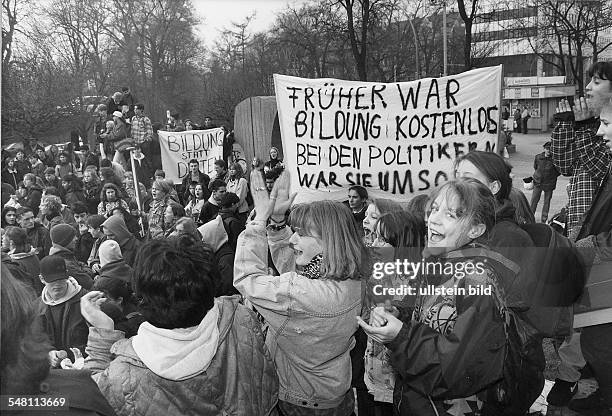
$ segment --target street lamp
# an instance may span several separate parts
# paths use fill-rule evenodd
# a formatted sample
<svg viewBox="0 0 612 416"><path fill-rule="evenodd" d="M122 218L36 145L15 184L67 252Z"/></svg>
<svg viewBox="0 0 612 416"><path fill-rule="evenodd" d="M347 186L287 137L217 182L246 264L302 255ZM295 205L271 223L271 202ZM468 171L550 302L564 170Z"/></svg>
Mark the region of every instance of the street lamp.
<svg viewBox="0 0 612 416"><path fill-rule="evenodd" d="M448 53L447 48L447 19L446 4L446 0L430 0L432 5L437 5L441 4L442 6L443 28L442 27L443 35L443 76L448 76L447 65L448 60L447 57Z"/></svg>

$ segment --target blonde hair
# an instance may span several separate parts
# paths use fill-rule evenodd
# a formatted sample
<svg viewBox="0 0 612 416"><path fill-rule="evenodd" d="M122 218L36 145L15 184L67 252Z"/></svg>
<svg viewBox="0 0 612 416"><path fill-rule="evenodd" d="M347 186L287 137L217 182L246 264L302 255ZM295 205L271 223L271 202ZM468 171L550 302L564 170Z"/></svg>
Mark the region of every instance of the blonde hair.
<svg viewBox="0 0 612 416"><path fill-rule="evenodd" d="M335 280L359 279L366 274L362 269L368 265L369 258L349 208L340 202L332 201L316 201L311 203L297 205L292 210L288 222L294 227L303 229L313 235L320 240L322 248L321 274L323 278Z"/></svg>

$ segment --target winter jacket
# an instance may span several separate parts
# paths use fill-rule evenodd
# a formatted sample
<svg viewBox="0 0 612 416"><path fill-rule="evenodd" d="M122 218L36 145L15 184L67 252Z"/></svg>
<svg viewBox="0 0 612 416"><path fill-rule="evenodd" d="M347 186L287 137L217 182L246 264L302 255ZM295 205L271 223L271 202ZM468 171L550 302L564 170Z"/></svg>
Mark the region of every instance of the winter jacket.
<svg viewBox="0 0 612 416"><path fill-rule="evenodd" d="M41 213L41 221L42 225L46 228L49 233L55 225L63 224L66 223L63 216L60 214L53 215L50 217Z"/></svg>
<svg viewBox="0 0 612 416"><path fill-rule="evenodd" d="M87 344L88 327L86 321L81 314L80 307L80 299L88 291L82 288L72 298L60 304L51 306L44 303L41 297L43 327L48 335L55 350L65 350L70 356L70 348L74 347L84 352Z"/></svg>
<svg viewBox="0 0 612 416"><path fill-rule="evenodd" d="M234 269L234 286L253 304L269 325L266 343L274 358L279 377L279 400L310 409L330 409L338 407L351 387L351 364L350 351L355 345L354 334L357 328L356 316L361 314L361 281L349 279L342 281L326 279L310 279L295 272L294 252L289 246L290 230L286 228L277 232L270 231L267 236L265 225L250 222L238 240ZM277 269L281 272L280 276L268 276L268 244Z"/></svg>
<svg viewBox="0 0 612 416"><path fill-rule="evenodd" d="M124 261L130 266L134 265L136 255L141 244L126 227L125 224L121 218L114 216L110 216L102 225L110 230L114 237L113 239L119 244Z"/></svg>
<svg viewBox="0 0 612 416"><path fill-rule="evenodd" d="M99 272L99 276L102 277L115 278L131 284L133 268L126 264L124 260L119 260L106 264L100 268Z"/></svg>
<svg viewBox="0 0 612 416"><path fill-rule="evenodd" d="M477 269L479 261L464 257L452 260L453 252L429 260L441 262L447 271L447 264L470 263L474 266L471 273L464 266L465 276L449 274L420 276L420 282L419 293L412 319L405 322L395 339L386 345L391 351L391 363L398 376L394 392L394 404L400 415L432 416L445 413L448 408L467 408L486 401L486 389L492 389L502 377L505 354L505 336L503 319L496 298L498 290L498 276L488 263L480 262L481 272ZM445 288L451 290L456 287L465 289L466 293L451 292L448 296L433 293L434 288ZM490 294L469 294L469 289L491 289Z"/></svg>
<svg viewBox="0 0 612 416"><path fill-rule="evenodd" d="M27 190L26 196L20 201L22 205L26 206L32 209L35 216L38 215L40 205L42 196L42 188L36 184L32 184Z"/></svg>
<svg viewBox="0 0 612 416"><path fill-rule="evenodd" d="M67 404L67 409L56 413L68 416L115 416L116 414L107 401L101 393L98 387L92 379L89 371L85 370L63 369L52 369L47 377L41 385L48 385L48 389L40 398L47 396L51 398L59 397L66 398Z"/></svg>
<svg viewBox="0 0 612 416"><path fill-rule="evenodd" d="M74 253L70 250L58 244L53 244L48 255L55 255L64 259L66 266L67 274L75 278L82 287L87 290L92 290L94 273L85 263L77 260Z"/></svg>
<svg viewBox="0 0 612 416"><path fill-rule="evenodd" d="M544 151L543 153L536 155L534 161L534 172L533 176L534 184L539 187L544 191L551 191L555 189L558 177L560 173L559 169L554 164L552 156L546 157Z"/></svg>
<svg viewBox="0 0 612 416"><path fill-rule="evenodd" d="M32 248L30 252L24 253L18 253L8 252L13 262L21 265L21 266L30 277L32 285L36 292L38 297L42 291L44 285L42 283L39 278L40 270L40 264L38 256L36 254L36 249Z"/></svg>
<svg viewBox="0 0 612 416"><path fill-rule="evenodd" d="M90 214L97 214L97 209L100 202L100 190L101 188L99 184L95 184L90 182L91 183L84 183L83 187L84 201L87 206L88 212Z"/></svg>
<svg viewBox="0 0 612 416"><path fill-rule="evenodd" d="M189 374L175 376L171 379L159 376L145 364L136 352L133 342L136 338L124 339L124 334L120 331L91 328L87 348L88 356L85 368L93 370L93 377L105 397L119 415L243 415L247 416L274 414L277 401L278 381L272 360L265 346L259 322L253 312L238 303L238 297L223 297L215 300L219 313L217 322L218 338L216 350L206 370L195 375ZM187 371L192 371L194 366L188 364L192 357L173 357L177 368L182 362ZM162 357L157 363L168 358Z"/></svg>
<svg viewBox="0 0 612 416"><path fill-rule="evenodd" d="M35 281L30 274L26 270L23 265L13 260L9 254L3 251L2 250L1 257L2 265L8 269L15 279L21 282L29 288L31 289L31 293L32 299L36 299L36 297L40 296L40 281L37 275Z"/></svg>
<svg viewBox="0 0 612 416"><path fill-rule="evenodd" d="M65 204L69 206L73 206L76 202L85 202L85 197L84 192L80 189L76 189L78 190L73 190L67 191L65 195L64 196L64 200Z"/></svg>
<svg viewBox="0 0 612 416"><path fill-rule="evenodd" d="M11 185L14 189L18 189L19 183L23 181L24 173L19 172L15 166L13 170L9 170L8 167L2 170L1 174L2 182Z"/></svg>
<svg viewBox="0 0 612 416"><path fill-rule="evenodd" d="M86 264L88 260L90 254L94 243L94 239L92 235L88 232L81 234L77 229L78 238L75 245L74 253L77 260Z"/></svg>
<svg viewBox="0 0 612 416"><path fill-rule="evenodd" d="M198 223L201 224L205 224L216 217L218 214L220 209L216 200L215 201L212 195L211 195L206 203L205 202L199 214Z"/></svg>
<svg viewBox="0 0 612 416"><path fill-rule="evenodd" d="M35 222L33 227L29 229L26 229L28 243L35 249L38 255L39 259L41 259L48 255L52 244L49 231L41 223Z"/></svg>

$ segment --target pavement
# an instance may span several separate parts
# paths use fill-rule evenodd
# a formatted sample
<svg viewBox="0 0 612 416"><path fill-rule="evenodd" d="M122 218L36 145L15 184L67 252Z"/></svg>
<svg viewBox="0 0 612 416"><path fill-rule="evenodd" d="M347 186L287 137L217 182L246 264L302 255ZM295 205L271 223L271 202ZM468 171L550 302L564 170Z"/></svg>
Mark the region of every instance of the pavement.
<svg viewBox="0 0 612 416"><path fill-rule="evenodd" d="M536 155L543 152L543 144L550 140L550 133L537 133L523 134L514 132L511 139L516 146L516 152L511 154L508 160L513 167L512 173L514 187L522 190L529 201L531 201L532 191L528 191L523 188L523 183L522 179L533 175L534 171L533 167L534 159ZM567 199L566 187L569 182L569 177L560 176L557 181L557 186L553 193L549 211L549 219L566 205ZM543 192L535 215L536 220L540 222L544 196Z"/></svg>

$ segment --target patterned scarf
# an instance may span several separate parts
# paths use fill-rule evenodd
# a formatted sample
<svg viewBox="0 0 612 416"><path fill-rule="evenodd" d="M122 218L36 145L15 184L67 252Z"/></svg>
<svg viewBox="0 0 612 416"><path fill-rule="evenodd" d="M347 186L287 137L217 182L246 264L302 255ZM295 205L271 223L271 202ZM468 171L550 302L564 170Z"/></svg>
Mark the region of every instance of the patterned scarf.
<svg viewBox="0 0 612 416"><path fill-rule="evenodd" d="M321 278L321 265L323 257L322 254L319 254L314 257L311 260L303 269L300 274L301 274L310 279L317 279Z"/></svg>

